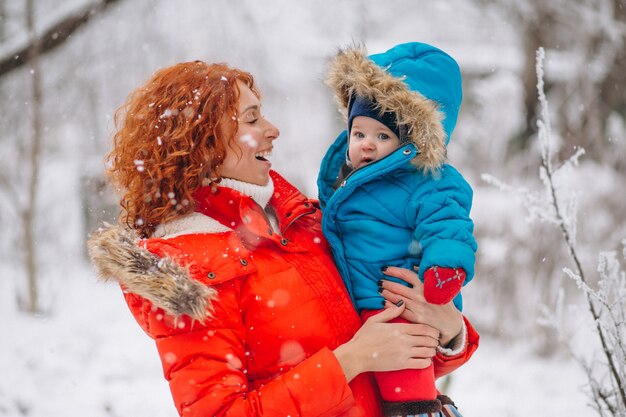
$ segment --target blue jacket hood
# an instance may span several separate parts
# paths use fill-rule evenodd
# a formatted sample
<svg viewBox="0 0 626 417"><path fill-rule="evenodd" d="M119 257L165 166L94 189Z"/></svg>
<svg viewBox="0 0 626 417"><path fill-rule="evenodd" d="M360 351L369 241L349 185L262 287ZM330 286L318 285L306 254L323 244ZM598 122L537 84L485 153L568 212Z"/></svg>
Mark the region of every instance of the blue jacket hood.
<svg viewBox="0 0 626 417"><path fill-rule="evenodd" d="M413 42L397 45L384 53L367 56L364 49L355 47L340 50L330 66L326 83L333 89L342 110L346 114L350 99L356 95L365 97L377 103L381 112L394 112L397 116L398 123L408 135L410 141L416 146L418 153L412 164L426 173L434 173L445 163L446 153L446 146L455 127L462 99L462 81L459 67L455 60L442 50L424 43Z"/></svg>

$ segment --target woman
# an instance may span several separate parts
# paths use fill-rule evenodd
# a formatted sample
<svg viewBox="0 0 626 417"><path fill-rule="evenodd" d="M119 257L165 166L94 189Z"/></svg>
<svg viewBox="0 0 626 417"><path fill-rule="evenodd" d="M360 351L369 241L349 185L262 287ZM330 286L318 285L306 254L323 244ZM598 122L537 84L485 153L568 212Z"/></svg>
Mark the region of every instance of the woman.
<svg viewBox="0 0 626 417"><path fill-rule="evenodd" d="M90 255L101 277L118 279L130 310L142 328L155 340L178 412L185 416L381 416L379 396L368 372L427 367L433 360L438 375L446 374L467 361L477 346L478 336L452 305L440 307L427 305L418 293L394 283L385 283L383 293L390 307L361 326L321 233L319 207L271 169L269 157L280 131L262 116L260 97L250 74L221 64L208 65L199 61L175 65L157 72L145 85L134 91L118 113L114 147L109 156L109 175L122 194L123 220L127 227L110 227L97 231L89 241ZM414 272L390 267L385 273L417 284ZM399 315L416 324L385 323ZM437 345L454 348L456 353L448 356ZM383 340L382 335L394 333L395 343Z"/></svg>

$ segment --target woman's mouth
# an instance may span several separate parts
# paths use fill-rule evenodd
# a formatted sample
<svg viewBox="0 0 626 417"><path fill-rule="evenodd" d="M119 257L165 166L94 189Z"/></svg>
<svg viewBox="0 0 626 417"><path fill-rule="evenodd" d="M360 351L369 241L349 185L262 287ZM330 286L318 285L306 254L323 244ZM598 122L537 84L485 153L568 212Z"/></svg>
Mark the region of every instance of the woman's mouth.
<svg viewBox="0 0 626 417"><path fill-rule="evenodd" d="M269 162L268 159L272 154L271 155L271 150L268 150L264 151L258 152L254 155L257 160Z"/></svg>

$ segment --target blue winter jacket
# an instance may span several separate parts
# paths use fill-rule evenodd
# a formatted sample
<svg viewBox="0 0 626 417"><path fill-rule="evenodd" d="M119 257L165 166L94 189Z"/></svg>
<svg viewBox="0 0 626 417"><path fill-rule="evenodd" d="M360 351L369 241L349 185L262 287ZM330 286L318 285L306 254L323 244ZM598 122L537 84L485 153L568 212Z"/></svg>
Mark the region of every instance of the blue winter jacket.
<svg viewBox="0 0 626 417"><path fill-rule="evenodd" d="M463 268L467 274L466 283L473 278L476 244L473 234L473 223L469 216L472 199L471 187L456 169L445 163L445 147L454 128L461 100L460 75L456 62L443 51L426 44L412 43L397 46L385 53L368 57L359 49L342 50L331 66L328 81L345 110L352 94L364 95L380 103L381 111L393 111L407 135L404 145L386 157L351 172L335 190L338 174L345 163L348 139L346 130L339 135L323 159L318 180L319 196L323 211L323 231L332 249L337 265L355 305L359 309L382 309L382 298L378 292L377 281L383 277L382 266L396 266L410 269L418 265L421 280L425 271L432 266ZM462 299L460 293L453 301L462 310Z"/></svg>

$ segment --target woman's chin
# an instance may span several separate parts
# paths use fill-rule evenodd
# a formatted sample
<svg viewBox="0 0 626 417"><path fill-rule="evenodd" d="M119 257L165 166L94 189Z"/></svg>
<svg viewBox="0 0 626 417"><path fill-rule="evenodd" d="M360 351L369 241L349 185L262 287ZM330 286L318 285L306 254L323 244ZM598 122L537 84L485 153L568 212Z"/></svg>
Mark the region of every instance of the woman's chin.
<svg viewBox="0 0 626 417"><path fill-rule="evenodd" d="M257 185L264 186L268 184L270 179L269 172L269 167L267 171L267 172L261 175L254 179L254 181L251 181L252 183Z"/></svg>

